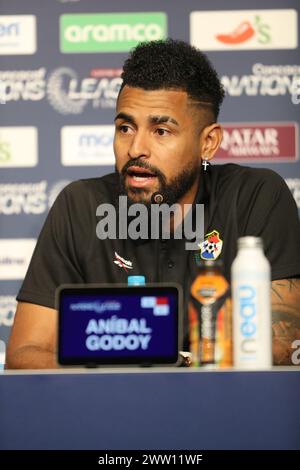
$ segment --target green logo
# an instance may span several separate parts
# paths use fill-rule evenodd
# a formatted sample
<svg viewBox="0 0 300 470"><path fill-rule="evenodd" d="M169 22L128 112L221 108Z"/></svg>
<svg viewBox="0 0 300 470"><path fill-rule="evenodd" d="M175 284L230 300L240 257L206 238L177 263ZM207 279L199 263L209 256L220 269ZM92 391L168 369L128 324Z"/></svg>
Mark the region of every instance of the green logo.
<svg viewBox="0 0 300 470"><path fill-rule="evenodd" d="M8 162L11 158L10 146L8 142L2 141L0 139L0 162Z"/></svg>
<svg viewBox="0 0 300 470"><path fill-rule="evenodd" d="M271 42L270 27L270 26L265 23L262 22L260 16L256 15L255 17L254 24L256 28L258 35L258 42L262 44L267 44Z"/></svg>
<svg viewBox="0 0 300 470"><path fill-rule="evenodd" d="M110 52L126 52L141 42L162 39L166 38L167 32L167 17L165 13L157 12L150 13L114 13L92 14L69 14L61 15L60 20L60 49L62 53L87 53Z"/></svg>

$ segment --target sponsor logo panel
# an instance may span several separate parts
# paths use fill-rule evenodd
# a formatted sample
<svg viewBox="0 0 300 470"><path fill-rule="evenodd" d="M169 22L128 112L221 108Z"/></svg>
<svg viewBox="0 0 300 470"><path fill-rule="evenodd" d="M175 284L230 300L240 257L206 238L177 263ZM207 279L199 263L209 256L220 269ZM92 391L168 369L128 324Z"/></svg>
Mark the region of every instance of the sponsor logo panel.
<svg viewBox="0 0 300 470"><path fill-rule="evenodd" d="M61 151L62 165L67 166L97 165L114 165L115 161L113 150L114 126L112 125L101 125L97 126L66 126L61 129Z"/></svg>
<svg viewBox="0 0 300 470"><path fill-rule="evenodd" d="M292 9L270 9L268 10L259 10L211 11L201 12L195 11L191 13L190 18L191 44L203 50L219 51L224 50L289 49L295 49L298 45L298 14L296 10ZM283 25L288 25L288 27L283 27Z"/></svg>
<svg viewBox="0 0 300 470"><path fill-rule="evenodd" d="M250 97L263 96L271 97L284 96L290 96L292 102L295 97L300 95L300 65L283 65L279 64L273 65L267 65L260 63L253 63L251 74L237 75L222 75L221 80L227 95L234 97L245 95Z"/></svg>
<svg viewBox="0 0 300 470"><path fill-rule="evenodd" d="M120 69L105 69L93 68L87 76L81 77L73 68L67 67L60 67L52 70L47 74L47 69L42 67L34 70L6 70L0 71L0 100L8 106L12 102L38 102L46 98L54 110L63 115L73 114L81 114L89 104L95 109L104 108L102 109L115 108L117 98L122 81L120 77Z"/></svg>
<svg viewBox="0 0 300 470"><path fill-rule="evenodd" d="M0 15L0 55L25 55L34 54L36 51L36 17L33 15Z"/></svg>
<svg viewBox="0 0 300 470"><path fill-rule="evenodd" d="M0 239L0 279L4 280L23 279L26 273L36 242L36 239Z"/></svg>
<svg viewBox="0 0 300 470"><path fill-rule="evenodd" d="M92 69L89 77L80 78L76 71L68 67L61 67L51 72L48 78L47 85L47 97L50 104L55 110L61 114L81 114L89 103L95 108L115 108L117 98L122 81L114 69L110 69L109 76L104 76L103 71L101 76L101 69Z"/></svg>
<svg viewBox="0 0 300 470"><path fill-rule="evenodd" d="M33 167L37 165L38 161L38 138L37 127L0 127L0 167L5 167L9 168L14 167Z"/></svg>
<svg viewBox="0 0 300 470"><path fill-rule="evenodd" d="M298 127L297 123L244 123L240 124L236 123L228 124L223 124L223 137L221 145L216 156L216 160L228 160L238 162L263 162L267 161L271 163L296 161L298 157Z"/></svg>
<svg viewBox="0 0 300 470"><path fill-rule="evenodd" d="M42 67L41 68L32 70L0 70L0 81L1 85L0 90L0 99L8 105L11 102L17 102L22 101L27 102L36 102L41 100L45 97L46 73L46 69Z"/></svg>
<svg viewBox="0 0 300 470"><path fill-rule="evenodd" d="M162 39L166 37L167 33L167 17L165 13L159 12L150 12L148 13L123 13L65 14L60 17L60 48L62 53L87 53L110 52L125 52L129 50L140 42Z"/></svg>
<svg viewBox="0 0 300 470"><path fill-rule="evenodd" d="M59 193L69 182L68 180L59 180L49 186L47 180L43 180L35 183L12 183L0 184L0 215L17 215L24 214L39 215L45 213L51 206Z"/></svg>
<svg viewBox="0 0 300 470"><path fill-rule="evenodd" d="M68 67L61 67L48 71L42 67L34 70L0 70L0 101L5 102L7 107L11 102L38 102L46 98L54 110L63 115L74 114L81 114L90 107L94 109L114 109L119 91L122 82L119 69L106 69L92 68L83 78L75 69ZM282 96L290 96L291 101L293 97L300 96L300 65L287 65L254 63L249 74L222 75L221 79L227 95L234 97L245 95L250 97L261 96L273 97Z"/></svg>

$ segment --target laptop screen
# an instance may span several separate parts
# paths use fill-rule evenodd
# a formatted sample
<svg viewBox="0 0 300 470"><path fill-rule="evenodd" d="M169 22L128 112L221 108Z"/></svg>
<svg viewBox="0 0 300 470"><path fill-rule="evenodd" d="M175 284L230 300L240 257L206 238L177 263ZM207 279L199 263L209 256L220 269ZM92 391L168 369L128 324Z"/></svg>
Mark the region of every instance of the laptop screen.
<svg viewBox="0 0 300 470"><path fill-rule="evenodd" d="M172 285L152 285L145 286L129 286L105 285L63 286L58 290L57 299L59 316L58 329L58 362L62 365L119 365L132 364L141 365L164 364L176 364L178 359L180 322L179 313L180 296L178 286Z"/></svg>

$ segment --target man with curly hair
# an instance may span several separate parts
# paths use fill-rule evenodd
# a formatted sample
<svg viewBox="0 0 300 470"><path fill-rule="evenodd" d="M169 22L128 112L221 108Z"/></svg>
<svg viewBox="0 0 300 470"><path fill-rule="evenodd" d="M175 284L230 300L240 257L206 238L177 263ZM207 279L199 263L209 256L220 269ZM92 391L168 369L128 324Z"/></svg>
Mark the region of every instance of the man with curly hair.
<svg viewBox="0 0 300 470"><path fill-rule="evenodd" d="M226 277L230 281L230 267L236 253L237 239L242 236L250 235L262 237L266 253L272 268L273 348L275 364L291 364L294 340L300 337L300 287L298 278L300 273L300 230L296 205L284 181L272 170L248 168L232 164L207 166L217 151L222 139L222 129L217 120L224 93L216 72L204 54L186 43L169 39L142 44L134 49L125 63L122 77L123 81L117 101L114 146L117 170L113 174L72 183L61 192L50 212L40 236L25 279L17 298L19 302L8 350L7 363L8 368L56 368L56 331L57 315L54 302L55 288L64 283L108 283L126 282L128 273L145 275L148 282L176 282L182 285L185 297L184 348L188 348L187 304L191 285L197 269L193 252L185 250L185 239L133 239L121 237L99 240L96 235L97 219L97 206L108 202L116 207L116 196L126 194L130 203L140 203L149 208L157 195L167 204L204 204L205 210L204 217L205 233L215 233L223 243L220 257L223 261Z"/></svg>

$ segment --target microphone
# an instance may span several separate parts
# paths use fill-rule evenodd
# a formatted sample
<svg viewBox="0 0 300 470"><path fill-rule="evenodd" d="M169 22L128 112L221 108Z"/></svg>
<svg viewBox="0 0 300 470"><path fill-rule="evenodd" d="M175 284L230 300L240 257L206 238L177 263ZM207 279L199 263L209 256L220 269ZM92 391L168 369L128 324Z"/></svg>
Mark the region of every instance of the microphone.
<svg viewBox="0 0 300 470"><path fill-rule="evenodd" d="M162 194L158 192L154 192L151 198L151 202L157 204L162 204L164 200L164 196Z"/></svg>

